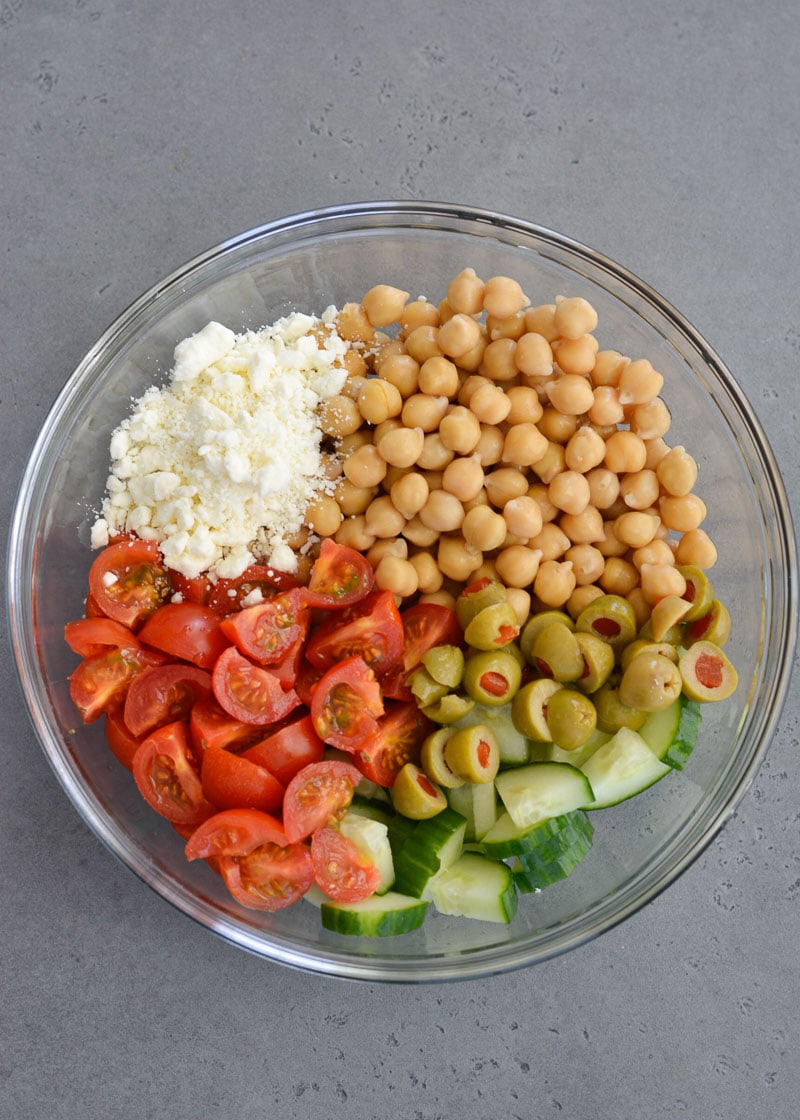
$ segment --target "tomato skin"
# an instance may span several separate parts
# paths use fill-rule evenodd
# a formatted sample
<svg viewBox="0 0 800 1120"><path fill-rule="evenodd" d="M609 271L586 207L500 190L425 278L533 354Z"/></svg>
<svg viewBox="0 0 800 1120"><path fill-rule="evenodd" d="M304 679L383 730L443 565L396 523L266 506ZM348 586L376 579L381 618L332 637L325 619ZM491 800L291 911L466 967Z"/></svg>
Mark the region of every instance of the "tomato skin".
<svg viewBox="0 0 800 1120"><path fill-rule="evenodd" d="M133 758L142 740L132 735L125 724L122 713L122 709L117 708L105 714L104 733L108 746L118 761L131 772L133 765Z"/></svg>
<svg viewBox="0 0 800 1120"><path fill-rule="evenodd" d="M207 604L215 612L226 615L241 608L242 601L255 591L259 591L265 599L277 593L287 591L298 586L297 580L290 574L281 572L266 565L250 565L237 578L221 579L212 584Z"/></svg>
<svg viewBox="0 0 800 1120"><path fill-rule="evenodd" d="M171 585L174 593L180 596L183 602L203 605L207 605L213 586L212 581L206 576L188 577L173 569L167 569Z"/></svg>
<svg viewBox="0 0 800 1120"><path fill-rule="evenodd" d="M324 753L325 745L315 732L312 717L307 714L298 720L294 720L243 752L243 757L265 767L281 782L285 785L304 767L313 762L321 761Z"/></svg>
<svg viewBox="0 0 800 1120"><path fill-rule="evenodd" d="M359 849L355 843L335 828L324 827L317 830L312 836L310 849L315 881L329 898L343 902L358 902L372 895L380 881L380 872Z"/></svg>
<svg viewBox="0 0 800 1120"><path fill-rule="evenodd" d="M356 656L343 661L327 671L314 688L311 701L311 714L315 731L324 742L344 750L354 750L376 733L377 719L384 711L381 689L374 674L361 657Z"/></svg>
<svg viewBox="0 0 800 1120"><path fill-rule="evenodd" d="M346 762L330 760L325 760L307 765L295 775L286 788L283 807L283 826L289 842L297 842L310 836L319 828L331 826L340 820L352 800L353 793L362 776L356 767Z"/></svg>
<svg viewBox="0 0 800 1120"><path fill-rule="evenodd" d="M206 798L221 810L249 808L271 813L281 810L285 787L268 769L247 759L224 750L210 750L205 753L201 767L201 783Z"/></svg>
<svg viewBox="0 0 800 1120"><path fill-rule="evenodd" d="M130 538L121 540L106 547L92 563L89 574L89 593L104 615L136 630L156 611L171 593L169 579L156 542Z"/></svg>
<svg viewBox="0 0 800 1120"><path fill-rule="evenodd" d="M381 679L385 697L409 702L413 700L413 694L405 681L409 673L419 665L424 654L438 644L462 645L463 634L455 612L449 608L438 604L425 604L419 603L407 608L401 613L403 632L403 651L400 661Z"/></svg>
<svg viewBox="0 0 800 1120"><path fill-rule="evenodd" d="M226 749L238 751L257 742L263 735L262 729L232 717L211 697L195 701L189 719L190 734L196 757L200 760L207 749Z"/></svg>
<svg viewBox="0 0 800 1120"><path fill-rule="evenodd" d="M247 808L219 811L202 822L193 832L186 844L185 853L189 861L200 858L207 859L212 857L245 855L266 842L285 847L289 842L280 821L266 812Z"/></svg>
<svg viewBox="0 0 800 1120"><path fill-rule="evenodd" d="M199 824L216 812L216 808L204 795L189 740L186 724L178 721L158 729L144 739L133 758L133 774L137 787L150 806L173 823L181 825Z"/></svg>
<svg viewBox="0 0 800 1120"><path fill-rule="evenodd" d="M212 669L218 658L229 646L230 642L221 629L219 615L199 603L165 603L151 616L138 633L141 642L205 669Z"/></svg>
<svg viewBox="0 0 800 1120"><path fill-rule="evenodd" d="M307 844L295 843L284 846L265 844L244 856L222 856L218 862L219 870L231 895L245 907L262 911L275 912L292 906L303 897L314 881L313 866Z"/></svg>
<svg viewBox="0 0 800 1120"><path fill-rule="evenodd" d="M310 624L310 611L303 601L300 589L294 589L276 595L262 603L241 610L223 619L220 626L227 639L235 644L241 653L262 665L274 665L282 661L305 640Z"/></svg>
<svg viewBox="0 0 800 1120"><path fill-rule="evenodd" d="M379 675L386 673L399 661L403 648L403 624L393 596L388 590L373 593L340 616L335 614L315 630L306 647L306 658L315 667L327 669L347 658L358 655Z"/></svg>
<svg viewBox="0 0 800 1120"><path fill-rule="evenodd" d="M78 710L84 723L92 723L105 713L122 704L132 680L154 662L147 651L132 649L112 649L86 658L78 665L69 678L71 698Z"/></svg>
<svg viewBox="0 0 800 1120"><path fill-rule="evenodd" d="M207 699L211 693L211 677L209 673L194 666L179 664L172 664L145 669L131 684L126 695L124 709L124 721L133 736L140 737L165 724L180 720L188 720L191 709L198 699Z"/></svg>
<svg viewBox="0 0 800 1120"><path fill-rule="evenodd" d="M302 702L306 707L310 708L314 689L325 674L325 670L311 665L307 660L301 659L294 682L294 687Z"/></svg>
<svg viewBox="0 0 800 1120"><path fill-rule="evenodd" d="M380 786L391 788L400 770L408 762L419 764L422 743L433 727L432 723L421 713L416 702L393 702L387 706L385 715L379 720L377 733L353 755L353 761L363 775Z"/></svg>
<svg viewBox="0 0 800 1120"><path fill-rule="evenodd" d="M319 555L312 567L308 587L302 590L305 601L311 606L334 610L342 609L365 598L374 586L374 571L368 560L358 551L337 543L331 538L325 538L322 542Z"/></svg>
<svg viewBox="0 0 800 1120"><path fill-rule="evenodd" d="M68 622L64 629L65 640L71 649L82 658L93 656L114 649L141 649L141 643L133 633L124 625L101 615L100 617L88 617Z"/></svg>
<svg viewBox="0 0 800 1120"><path fill-rule="evenodd" d="M284 690L279 680L265 668L257 665L245 657L234 647L230 647L219 657L212 674L212 687L216 700L228 714L243 722L265 727L284 718L301 703L294 689Z"/></svg>

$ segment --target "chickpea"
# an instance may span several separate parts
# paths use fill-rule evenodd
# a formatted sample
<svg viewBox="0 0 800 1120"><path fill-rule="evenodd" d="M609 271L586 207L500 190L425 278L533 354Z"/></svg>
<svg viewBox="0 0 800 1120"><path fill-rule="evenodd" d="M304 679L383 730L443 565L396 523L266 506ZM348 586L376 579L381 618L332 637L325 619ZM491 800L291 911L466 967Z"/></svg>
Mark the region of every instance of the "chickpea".
<svg viewBox="0 0 800 1120"><path fill-rule="evenodd" d="M447 357L457 359L474 349L481 339L481 328L477 321L463 313L455 313L439 329L439 344Z"/></svg>
<svg viewBox="0 0 800 1120"><path fill-rule="evenodd" d="M483 307L484 283L476 274L473 268L467 268L454 277L450 282L447 289L447 300L456 313L461 313L467 315L475 315L480 313Z"/></svg>
<svg viewBox="0 0 800 1120"><path fill-rule="evenodd" d="M442 536L439 541L437 555L437 564L444 577L461 582L467 580L480 565L483 559L481 551L460 536Z"/></svg>
<svg viewBox="0 0 800 1120"><path fill-rule="evenodd" d="M568 549L564 555L564 559L572 562L577 585L582 586L593 584L599 579L605 568L605 558L597 548L590 544L577 544Z"/></svg>
<svg viewBox="0 0 800 1120"><path fill-rule="evenodd" d="M362 418L356 402L344 395L335 395L324 400L320 406L319 413L319 426L323 433L334 437L342 437L356 432L362 426Z"/></svg>
<svg viewBox="0 0 800 1120"><path fill-rule="evenodd" d="M338 313L336 323L337 334L342 338L352 342L358 342L371 343L375 337L375 331L363 307L357 303L345 303Z"/></svg>
<svg viewBox="0 0 800 1120"><path fill-rule="evenodd" d="M559 331L555 325L555 319L556 303L539 305L527 309L525 313L526 331L542 335L548 342L552 342L559 337Z"/></svg>
<svg viewBox="0 0 800 1120"><path fill-rule="evenodd" d="M455 458L455 452L444 445L440 432L436 431L425 434L420 453L417 459L417 466L426 471L442 471Z"/></svg>
<svg viewBox="0 0 800 1120"><path fill-rule="evenodd" d="M388 285L383 284L372 287L363 297L361 305L369 321L373 327L384 327L399 320L408 299L409 293Z"/></svg>
<svg viewBox="0 0 800 1120"><path fill-rule="evenodd" d="M464 376L456 399L458 403L465 406L469 406L472 396L477 389L492 384L489 379L478 373L470 372Z"/></svg>
<svg viewBox="0 0 800 1120"><path fill-rule="evenodd" d="M439 591L442 586L444 578L433 555L427 552L421 551L412 555L409 559L417 574L418 589L424 594L428 594Z"/></svg>
<svg viewBox="0 0 800 1120"><path fill-rule="evenodd" d="M449 321L455 313L453 310L446 297L438 303L439 323L440 327Z"/></svg>
<svg viewBox="0 0 800 1120"><path fill-rule="evenodd" d="M482 330L474 347L470 350L458 357L458 365L461 370L471 373L475 372L480 368L488 341Z"/></svg>
<svg viewBox="0 0 800 1120"><path fill-rule="evenodd" d="M443 470L424 470L422 473L430 491L438 490L442 489L443 475Z"/></svg>
<svg viewBox="0 0 800 1120"><path fill-rule="evenodd" d="M578 429L578 422L575 416L563 414L552 406L544 407L538 422L538 427L541 432L550 441L566 445Z"/></svg>
<svg viewBox="0 0 800 1120"><path fill-rule="evenodd" d="M341 438L337 442L337 451L342 460L346 459L350 455L363 446L372 443L372 433L366 428L360 428L359 430Z"/></svg>
<svg viewBox="0 0 800 1120"><path fill-rule="evenodd" d="M449 532L460 529L465 519L464 509L457 497L443 489L437 489L430 492L425 504L419 512L419 517L423 525L441 532Z"/></svg>
<svg viewBox="0 0 800 1120"><path fill-rule="evenodd" d="M390 493L391 500L396 509L408 520L417 515L426 502L429 495L429 487L425 478L417 472L411 472L400 478L391 486Z"/></svg>
<svg viewBox="0 0 800 1120"><path fill-rule="evenodd" d="M629 546L617 538L614 527L615 521L606 519L603 523L603 538L595 542L596 546L601 553L608 558L612 556L626 556Z"/></svg>
<svg viewBox="0 0 800 1120"><path fill-rule="evenodd" d="M459 405L452 405L439 424L439 435L444 446L458 454L467 455L474 451L480 439L481 429L478 419L469 409Z"/></svg>
<svg viewBox="0 0 800 1120"><path fill-rule="evenodd" d="M664 564L643 564L639 574L641 586L644 597L651 606L667 595L675 595L681 598L686 588L686 580L676 566Z"/></svg>
<svg viewBox="0 0 800 1120"><path fill-rule="evenodd" d="M402 423L409 428L419 428L425 433L436 431L449 406L448 396L432 396L422 392L412 394L406 398L401 414Z"/></svg>
<svg viewBox="0 0 800 1120"><path fill-rule="evenodd" d="M552 480L565 470L565 452L562 444L550 441L547 445L545 452L533 465L533 469L541 481L549 485Z"/></svg>
<svg viewBox="0 0 800 1120"><path fill-rule="evenodd" d="M474 498L461 501L464 506L465 512L467 512L471 509L481 505L489 505L489 500L484 486Z"/></svg>
<svg viewBox="0 0 800 1120"><path fill-rule="evenodd" d="M523 374L534 377L546 377L552 375L554 358L551 344L543 335L527 330L517 341L514 357L517 368Z"/></svg>
<svg viewBox="0 0 800 1120"><path fill-rule="evenodd" d="M346 380L340 391L341 395L349 397L352 400L358 401L358 397L364 386L368 381L366 374L361 375L349 375Z"/></svg>
<svg viewBox="0 0 800 1120"><path fill-rule="evenodd" d="M522 588L529 587L534 581L540 566L541 558L541 552L521 544L515 544L503 549L497 556L495 560L495 565L502 582L509 587Z"/></svg>
<svg viewBox="0 0 800 1120"><path fill-rule="evenodd" d="M653 564L675 564L675 557L671 548L667 541L655 537L650 542L635 549L631 555L631 561L639 570L644 563Z"/></svg>
<svg viewBox="0 0 800 1120"><path fill-rule="evenodd" d="M590 501L597 509L606 510L618 499L620 485L618 474L604 467L597 467L589 471L586 476L590 489Z"/></svg>
<svg viewBox="0 0 800 1120"><path fill-rule="evenodd" d="M497 382L509 382L516 378L518 371L515 359L516 343L515 339L502 337L490 341L485 349L481 366L481 372L486 376Z"/></svg>
<svg viewBox="0 0 800 1120"><path fill-rule="evenodd" d="M402 534L408 542L421 548L428 548L435 544L438 540L440 535L438 529L432 529L424 525L418 515L416 515L407 521L403 530Z"/></svg>
<svg viewBox="0 0 800 1120"><path fill-rule="evenodd" d="M357 349L350 347L341 357L341 364L347 371L348 376L347 380L357 380L366 376L368 369L366 361L363 355Z"/></svg>
<svg viewBox="0 0 800 1120"><path fill-rule="evenodd" d="M581 513L588 505L590 500L590 487L584 475L576 471L565 470L554 478L548 486L548 496L551 502L559 509L565 512L575 514Z"/></svg>
<svg viewBox="0 0 800 1120"><path fill-rule="evenodd" d="M509 317L521 310L527 305L528 300L519 283L512 278L504 276L496 276L489 279L484 286L483 297L483 308L488 315L501 319Z"/></svg>
<svg viewBox="0 0 800 1120"><path fill-rule="evenodd" d="M645 510L651 508L658 500L660 489L659 483L655 472L646 468L642 470L625 475L620 482L620 496L628 507L633 510Z"/></svg>
<svg viewBox="0 0 800 1120"><path fill-rule="evenodd" d="M480 437L474 449L474 453L479 459L484 468L489 467L501 462L504 448L504 433L494 425L486 425L482 424Z"/></svg>
<svg viewBox="0 0 800 1120"><path fill-rule="evenodd" d="M544 524L541 532L534 537L529 539L529 546L541 552L543 560L548 561L558 559L563 556L572 543L564 531L556 524L550 522Z"/></svg>
<svg viewBox="0 0 800 1120"><path fill-rule="evenodd" d="M661 485L668 494L677 497L682 497L688 495L695 485L698 474L698 469L696 461L681 445L677 445L667 452L655 468L657 477Z"/></svg>
<svg viewBox="0 0 800 1120"><path fill-rule="evenodd" d="M375 571L375 583L382 590L387 590L402 598L409 597L417 592L419 584L417 570L411 562L406 559L386 554L380 561Z"/></svg>
<svg viewBox="0 0 800 1120"><path fill-rule="evenodd" d="M383 495L373 499L367 509L365 515L365 527L367 534L375 538L389 538L398 536L403 530L406 524L405 518L394 506L389 496Z"/></svg>
<svg viewBox="0 0 800 1120"><path fill-rule="evenodd" d="M386 463L375 446L371 444L365 444L354 452L344 461L343 468L345 477L355 486L361 488L369 488L379 485L383 480L386 474Z"/></svg>
<svg viewBox="0 0 800 1120"><path fill-rule="evenodd" d="M649 620L651 613L651 605L644 596L641 586L636 586L625 597L632 607L635 615L637 629L641 629Z"/></svg>
<svg viewBox="0 0 800 1120"><path fill-rule="evenodd" d="M435 396L454 397L460 388L460 381L457 368L454 363L445 357L435 356L423 361L419 373L419 387L421 392Z"/></svg>
<svg viewBox="0 0 800 1120"><path fill-rule="evenodd" d="M654 400L659 394L663 386L664 380L663 376L656 371L648 359L638 359L630 362L621 372L619 380L620 400L623 405L641 405Z"/></svg>
<svg viewBox="0 0 800 1120"><path fill-rule="evenodd" d="M365 514L357 514L344 519L334 538L341 545L365 552L375 543L376 537L367 531Z"/></svg>
<svg viewBox="0 0 800 1120"><path fill-rule="evenodd" d="M428 325L419 325L405 336L406 351L421 365L428 359L435 356L444 356L438 344L438 326Z"/></svg>
<svg viewBox="0 0 800 1120"><path fill-rule="evenodd" d="M418 461L424 442L424 432L419 428L412 429L400 427L386 432L375 440L376 447L380 454L387 463L399 467L409 467Z"/></svg>
<svg viewBox="0 0 800 1120"><path fill-rule="evenodd" d="M571 562L567 561L547 560L540 564L534 583L534 593L539 600L547 606L555 608L563 606L569 599L576 587L576 581Z"/></svg>
<svg viewBox="0 0 800 1120"><path fill-rule="evenodd" d="M364 513L371 502L378 494L378 486L364 487L358 486L345 477L338 482L333 493L343 514L347 517Z"/></svg>
<svg viewBox="0 0 800 1120"><path fill-rule="evenodd" d="M394 483L410 474L415 473L414 467L402 468L387 464L386 474L381 484L383 490L389 494Z"/></svg>
<svg viewBox="0 0 800 1120"><path fill-rule="evenodd" d="M711 539L703 529L697 528L683 533L677 545L675 556L675 560L678 565L693 565L705 570L713 567L717 559L717 550Z"/></svg>
<svg viewBox="0 0 800 1120"><path fill-rule="evenodd" d="M376 366L379 377L397 388L403 398L407 398L417 390L420 365L409 353L392 353L380 361Z"/></svg>
<svg viewBox="0 0 800 1120"><path fill-rule="evenodd" d="M485 476L485 483L488 499L494 507L502 509L509 500L523 496L528 493L528 484L526 476L523 472L514 468L508 467L494 470Z"/></svg>
<svg viewBox="0 0 800 1120"><path fill-rule="evenodd" d="M621 557L611 556L607 561L603 572L598 579L599 584L607 594L616 594L624 597L635 587L639 585L640 574L636 567L629 561Z"/></svg>
<svg viewBox="0 0 800 1120"><path fill-rule="evenodd" d="M492 424L498 424L505 420L511 410L511 401L503 389L484 378L481 378L482 384L475 387L468 400L460 402L469 408L481 423Z"/></svg>
<svg viewBox="0 0 800 1120"><path fill-rule="evenodd" d="M408 545L404 538L400 537L378 539L365 554L374 570L385 556L391 556L403 559L408 559Z"/></svg>
<svg viewBox="0 0 800 1120"><path fill-rule="evenodd" d="M636 434L626 430L621 430L610 435L606 442L605 464L607 468L620 474L638 471L644 469L646 457L646 449L643 441Z"/></svg>
<svg viewBox="0 0 800 1120"><path fill-rule="evenodd" d="M369 378L364 383L357 397L358 408L364 420L369 423L377 425L389 418L400 415L402 407L402 397L399 390L388 381L377 378Z"/></svg>
<svg viewBox="0 0 800 1120"><path fill-rule="evenodd" d="M630 428L645 441L663 437L669 431L671 424L671 415L665 402L659 397L649 402L637 405L633 408L630 418Z"/></svg>
<svg viewBox="0 0 800 1120"><path fill-rule="evenodd" d="M684 533L698 528L705 518L707 511L705 504L699 496L690 493L682 496L674 496L668 495L661 498L659 504L662 522L668 529L678 532Z"/></svg>
<svg viewBox="0 0 800 1120"><path fill-rule="evenodd" d="M321 453L320 462L321 476L330 481L337 481L343 476L343 465L342 461L337 455L325 453Z"/></svg>
<svg viewBox="0 0 800 1120"><path fill-rule="evenodd" d="M484 471L477 457L473 456L469 458L456 458L444 468L442 483L443 489L456 496L462 503L474 499L482 491L484 484Z"/></svg>
<svg viewBox="0 0 800 1120"><path fill-rule="evenodd" d="M454 609L456 600L455 594L447 589L443 588L436 592L424 594L419 597L418 602L423 603L429 603L444 606L450 609Z"/></svg>
<svg viewBox="0 0 800 1120"><path fill-rule="evenodd" d="M501 339L509 339L515 342L524 334L526 329L524 312L520 311L511 316L500 318L488 315L486 319L486 331L490 341Z"/></svg>
<svg viewBox="0 0 800 1120"><path fill-rule="evenodd" d="M563 339L554 344L553 349L556 363L565 375L571 375L582 376L590 373L595 363L598 344L594 336L587 334L575 339ZM588 411L588 406L580 411ZM591 393L591 384L588 389Z"/></svg>
<svg viewBox="0 0 800 1120"><path fill-rule="evenodd" d="M510 407L506 418L508 423L512 425L524 422L537 423L543 415L543 409L536 390L526 386L519 385L510 387L504 394L509 403Z"/></svg>
<svg viewBox="0 0 800 1120"><path fill-rule="evenodd" d="M548 448L548 441L535 424L526 422L510 426L504 437L502 457L505 462L517 464L521 466L530 466L539 462L545 454Z"/></svg>
<svg viewBox="0 0 800 1120"><path fill-rule="evenodd" d="M616 387L600 385L593 389L593 403L587 412L589 420L594 424L604 426L615 426L624 421L624 410L619 398L619 392Z"/></svg>
<svg viewBox="0 0 800 1120"><path fill-rule="evenodd" d="M656 469L661 461L671 449L661 436L653 439L644 440L646 452L645 467L649 469Z"/></svg>
<svg viewBox="0 0 800 1120"><path fill-rule="evenodd" d="M577 416L586 413L594 403L594 395L591 384L583 376L565 372L562 376L546 386L546 393L551 403L558 411L571 416Z"/></svg>
<svg viewBox="0 0 800 1120"><path fill-rule="evenodd" d="M583 609L596 599L600 597L605 593L603 589L594 584L588 584L577 586L567 601L566 605L568 613L576 621Z"/></svg>
<svg viewBox="0 0 800 1120"><path fill-rule="evenodd" d="M416 329L420 327L439 327L439 312L437 307L422 296L417 299L407 302L398 320L401 333L405 338Z"/></svg>
<svg viewBox="0 0 800 1120"><path fill-rule="evenodd" d="M593 370L591 375L594 386L618 387L621 373L630 360L615 350L602 350L597 353Z"/></svg>
<svg viewBox="0 0 800 1120"><path fill-rule="evenodd" d="M555 327L562 338L571 339L576 339L587 333L596 329L598 321L597 312L589 302L581 297L571 297L569 298L557 298L553 318Z"/></svg>
<svg viewBox="0 0 800 1120"><path fill-rule="evenodd" d="M590 504L584 510L577 514L565 513L561 515L559 523L562 530L568 537L573 544L596 544L604 539L603 517L600 511Z"/></svg>
<svg viewBox="0 0 800 1120"><path fill-rule="evenodd" d="M565 464L569 470L585 474L602 463L605 455L605 440L591 427L585 426L577 429L567 442L565 448Z"/></svg>
<svg viewBox="0 0 800 1120"><path fill-rule="evenodd" d="M560 511L552 504L547 496L547 486L542 482L538 482L532 484L528 489L527 494L536 501L542 515L543 523L549 523L555 521L559 515Z"/></svg>
<svg viewBox="0 0 800 1120"><path fill-rule="evenodd" d="M494 511L488 506L476 506L465 514L461 526L461 531L465 540L471 545L482 552L492 551L500 547L504 542L507 532L506 523L501 514Z"/></svg>
<svg viewBox="0 0 800 1120"><path fill-rule="evenodd" d="M502 514L509 532L526 541L542 532L543 520L541 510L536 500L526 494L509 499L502 508Z"/></svg>

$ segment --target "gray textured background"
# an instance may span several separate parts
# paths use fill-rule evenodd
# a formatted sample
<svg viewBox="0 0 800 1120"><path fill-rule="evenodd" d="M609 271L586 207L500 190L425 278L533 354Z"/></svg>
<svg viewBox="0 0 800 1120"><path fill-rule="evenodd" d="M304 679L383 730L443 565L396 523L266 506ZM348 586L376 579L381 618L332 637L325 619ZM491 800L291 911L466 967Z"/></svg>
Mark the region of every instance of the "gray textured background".
<svg viewBox="0 0 800 1120"><path fill-rule="evenodd" d="M641 275L687 315L729 364L757 411L793 494L798 485L800 7L792 0L589 0L440 4L230 0L217 6L180 0L0 0L0 451L4 539L15 487L31 443L64 380L106 325L140 292L196 253L234 233L300 209L371 198L438 199L504 210L580 239ZM0 802L0 1118L180 1120L399 1116L405 1120L519 1118L787 1120L797 1115L800 855L798 836L798 702L791 698L765 763L735 816L685 876L630 921L569 955L521 973L458 985L382 989L299 974L251 958L190 923L122 868L86 830L53 778L25 714L3 633Z"/></svg>

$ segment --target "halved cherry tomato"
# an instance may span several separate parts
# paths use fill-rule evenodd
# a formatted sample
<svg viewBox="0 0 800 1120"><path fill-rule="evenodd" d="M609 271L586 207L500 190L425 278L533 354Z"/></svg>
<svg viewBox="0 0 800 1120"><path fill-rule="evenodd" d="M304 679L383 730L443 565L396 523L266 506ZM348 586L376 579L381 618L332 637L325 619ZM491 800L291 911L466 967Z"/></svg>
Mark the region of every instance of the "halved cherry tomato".
<svg viewBox="0 0 800 1120"><path fill-rule="evenodd" d="M340 615L335 614L315 630L306 646L306 659L319 668L328 668L349 657L358 655L379 675L386 673L399 661L403 647L403 626L393 595L387 591L379 591L372 594Z"/></svg>
<svg viewBox="0 0 800 1120"><path fill-rule="evenodd" d="M189 861L200 858L207 859L211 857L245 855L262 845L268 843L285 847L289 842L280 821L263 811L248 809L220 811L208 818L197 827L186 844L185 853Z"/></svg>
<svg viewBox="0 0 800 1120"><path fill-rule="evenodd" d="M244 656L234 647L229 647L219 658L212 673L212 686L215 698L228 714L243 722L265 727L284 718L301 703L294 689L285 691L278 679L265 668L255 664Z"/></svg>
<svg viewBox="0 0 800 1120"><path fill-rule="evenodd" d="M213 697L199 700L193 705L189 719L190 735L196 755L200 760L207 749L226 749L238 751L257 742L263 735L263 729L235 718L222 709Z"/></svg>
<svg viewBox="0 0 800 1120"><path fill-rule="evenodd" d="M73 702L79 711L84 723L94 722L103 714L122 704L132 680L154 662L149 651L138 649L112 649L82 660L70 677L70 694Z"/></svg>
<svg viewBox="0 0 800 1120"><path fill-rule="evenodd" d="M320 679L324 676L325 670L311 665L307 660L301 657L294 682L294 687L304 705L310 708L313 692Z"/></svg>
<svg viewBox="0 0 800 1120"><path fill-rule="evenodd" d="M89 574L89 591L103 614L135 630L161 606L171 593L171 585L157 545L154 541L126 539L106 547L92 563Z"/></svg>
<svg viewBox="0 0 800 1120"><path fill-rule="evenodd" d="M387 706L386 714L378 720L378 731L354 753L353 761L365 777L383 787L391 788L399 771L408 761L418 765L423 741L432 728L432 724L420 711L416 703L394 702Z"/></svg>
<svg viewBox="0 0 800 1120"><path fill-rule="evenodd" d="M292 906L304 896L314 881L313 865L306 843L294 843L283 847L268 843L257 848L245 856L223 856L218 861L219 870L231 895L241 904L248 908L272 912Z"/></svg>
<svg viewBox="0 0 800 1120"><path fill-rule="evenodd" d="M198 604L185 602L164 604L151 616L138 633L141 642L205 669L212 669L218 658L229 646L230 642L221 629L219 616L207 607Z"/></svg>
<svg viewBox="0 0 800 1120"><path fill-rule="evenodd" d="M380 881L380 872L355 843L335 828L323 827L314 832L311 838L311 855L315 881L328 897L340 902L358 902L372 895Z"/></svg>
<svg viewBox="0 0 800 1120"><path fill-rule="evenodd" d="M346 762L329 760L309 764L297 773L286 788L283 809L283 826L290 843L305 839L318 829L336 824L345 813L352 800L353 792L363 777L356 767Z"/></svg>
<svg viewBox="0 0 800 1120"><path fill-rule="evenodd" d="M374 571L368 560L356 550L339 544L329 537L322 541L319 555L312 567L308 587L302 591L308 605L331 610L341 609L365 598L374 585Z"/></svg>
<svg viewBox="0 0 800 1120"><path fill-rule="evenodd" d="M188 720L193 706L197 700L209 698L211 691L211 675L206 671L191 665L171 664L147 669L136 677L128 689L124 707L124 720L131 733L135 736L140 737L165 724L180 720Z"/></svg>
<svg viewBox="0 0 800 1120"><path fill-rule="evenodd" d="M311 715L306 715L298 720L294 720L254 745L244 751L242 757L265 767L281 782L286 784L304 767L310 763L320 761L324 753L324 743L315 732Z"/></svg>
<svg viewBox="0 0 800 1120"><path fill-rule="evenodd" d="M255 592L259 592L266 599L277 593L287 591L298 586L297 580L290 574L276 570L266 565L252 565L244 570L238 577L218 580L213 584L208 600L208 606L217 613L228 614L241 608L242 602Z"/></svg>
<svg viewBox="0 0 800 1120"><path fill-rule="evenodd" d="M178 721L160 728L143 740L133 759L133 775L141 794L154 810L174 823L184 825L199 824L217 811L215 806L205 797L194 759L185 722Z"/></svg>
<svg viewBox="0 0 800 1120"><path fill-rule="evenodd" d="M88 594L85 601L84 608L84 615L86 619L99 618L107 617L93 596Z"/></svg>
<svg viewBox="0 0 800 1120"><path fill-rule="evenodd" d="M272 665L282 661L305 640L310 624L310 610L303 602L301 589L296 588L289 591L277 594L257 605L244 608L222 620L220 626L225 636L237 646L241 653L261 664Z"/></svg>
<svg viewBox="0 0 800 1120"><path fill-rule="evenodd" d="M124 721L121 707L106 713L104 727L105 737L109 747L116 758L126 769L132 770L134 755L143 740L131 734Z"/></svg>
<svg viewBox="0 0 800 1120"><path fill-rule="evenodd" d="M140 649L141 644L135 635L124 625L111 619L102 617L87 617L69 622L65 625L64 634L66 642L72 650L82 658L88 657L114 649Z"/></svg>
<svg viewBox="0 0 800 1120"><path fill-rule="evenodd" d="M201 605L207 605L213 586L211 580L206 576L188 577L173 569L168 569L168 574L174 593L180 596L182 601Z"/></svg>
<svg viewBox="0 0 800 1120"><path fill-rule="evenodd" d="M377 732L377 718L383 714L384 708L380 687L373 672L360 656L355 656L343 661L326 672L313 691L311 703L311 715L316 733L325 742L345 750L356 750Z"/></svg>
<svg viewBox="0 0 800 1120"><path fill-rule="evenodd" d="M242 808L251 808L270 813L278 811L282 805L284 788L280 781L264 767L254 762L225 750L211 750L205 752L201 767L201 780L203 791L208 800L223 810Z"/></svg>
<svg viewBox="0 0 800 1120"><path fill-rule="evenodd" d="M427 604L419 603L407 608L401 613L403 632L403 650L401 660L381 681L384 695L388 698L410 702L414 697L406 682L407 675L420 664L423 655L434 646L442 644L460 645L463 640L463 634L456 615L452 609L438 604Z"/></svg>

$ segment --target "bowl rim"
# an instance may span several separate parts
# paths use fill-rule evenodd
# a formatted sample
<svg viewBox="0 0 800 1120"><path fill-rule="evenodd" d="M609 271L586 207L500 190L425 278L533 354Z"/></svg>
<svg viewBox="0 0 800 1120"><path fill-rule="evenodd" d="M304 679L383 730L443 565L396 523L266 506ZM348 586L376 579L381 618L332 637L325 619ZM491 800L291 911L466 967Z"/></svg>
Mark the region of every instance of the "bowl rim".
<svg viewBox="0 0 800 1120"><path fill-rule="evenodd" d="M510 971L553 958L595 938L631 916L668 887L702 854L741 802L764 757L787 697L798 626L796 608L785 612L782 634L783 657L772 690L770 707L761 720L761 735L748 763L732 783L721 806L708 816L702 834L667 865L641 880L641 874L591 909L591 929L585 929L587 913L566 922L552 944L537 951L528 941L446 956L391 959L333 950L311 956L288 938L256 936L212 908L198 907L196 894L165 876L153 880L137 846L117 834L62 757L63 746L49 721L51 711L34 689L38 666L31 634L26 629L30 608L23 591L32 590L36 546L24 538L33 508L32 497L50 438L88 373L136 329L151 307L219 259L246 252L250 245L290 239L295 233L315 227L333 232L337 223L369 220L375 229L390 221L398 225L416 221L418 229L455 228L453 223L464 223L533 240L592 265L635 294L670 324L712 371L751 440L762 468L771 508L777 515L777 543L781 561L775 574L790 606L797 604L797 554L790 509L780 470L759 420L725 364L688 320L651 286L614 260L578 241L543 226L499 212L441 202L374 201L324 207L295 213L251 228L209 247L152 285L117 315L80 361L56 397L32 447L16 493L7 546L6 608L17 675L35 732L54 773L83 820L113 854L153 890L198 923L257 956L304 971L373 982L433 982L469 979Z"/></svg>

